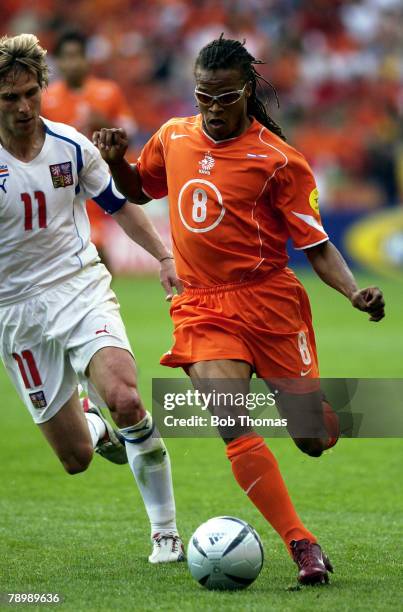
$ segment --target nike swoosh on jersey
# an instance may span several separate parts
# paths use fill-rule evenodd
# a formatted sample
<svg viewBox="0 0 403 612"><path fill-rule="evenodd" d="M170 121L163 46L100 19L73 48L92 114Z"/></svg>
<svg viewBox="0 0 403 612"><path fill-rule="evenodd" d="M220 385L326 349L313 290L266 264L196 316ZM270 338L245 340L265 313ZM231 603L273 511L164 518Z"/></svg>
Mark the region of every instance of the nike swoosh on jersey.
<svg viewBox="0 0 403 612"><path fill-rule="evenodd" d="M171 134L171 139L174 140L180 138L187 137L190 135L184 134L176 134L175 132Z"/></svg>
<svg viewBox="0 0 403 612"><path fill-rule="evenodd" d="M301 370L300 375L301 373L301 377L303 377L309 374L312 369L311 367L310 369L309 369L306 371Z"/></svg>
<svg viewBox="0 0 403 612"><path fill-rule="evenodd" d="M247 157L258 158L266 158L269 156L265 154L263 154L247 153Z"/></svg>

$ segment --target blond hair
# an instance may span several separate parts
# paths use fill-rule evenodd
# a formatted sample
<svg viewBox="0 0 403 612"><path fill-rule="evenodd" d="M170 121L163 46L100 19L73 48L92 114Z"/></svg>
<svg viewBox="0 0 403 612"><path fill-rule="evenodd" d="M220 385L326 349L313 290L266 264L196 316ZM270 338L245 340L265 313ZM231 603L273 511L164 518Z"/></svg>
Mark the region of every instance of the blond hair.
<svg viewBox="0 0 403 612"><path fill-rule="evenodd" d="M4 36L0 38L0 82L9 74L7 73L24 70L30 72L35 75L41 88L45 87L48 83L48 67L45 60L46 55L46 51L40 46L38 38L32 34L22 34L14 37Z"/></svg>

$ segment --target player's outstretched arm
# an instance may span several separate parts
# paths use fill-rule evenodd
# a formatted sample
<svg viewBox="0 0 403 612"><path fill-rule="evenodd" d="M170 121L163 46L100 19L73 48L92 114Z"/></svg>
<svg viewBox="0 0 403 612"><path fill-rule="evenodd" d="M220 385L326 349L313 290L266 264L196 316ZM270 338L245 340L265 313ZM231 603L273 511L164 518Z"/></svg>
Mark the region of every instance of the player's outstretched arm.
<svg viewBox="0 0 403 612"><path fill-rule="evenodd" d="M144 204L150 200L142 190L142 184L140 175L136 167L129 164L124 157L128 147L128 140L126 132L121 128L104 128L93 133L93 144L98 147L102 157L108 165L117 188L128 200L137 204Z"/></svg>
<svg viewBox="0 0 403 612"><path fill-rule="evenodd" d="M381 290L376 287L368 287L360 290L357 285L354 277L350 269L340 253L334 245L328 241L304 251L314 270L323 281L347 297L355 308L370 314L369 321L378 322L385 316L384 308L385 304Z"/></svg>
<svg viewBox="0 0 403 612"><path fill-rule="evenodd" d="M139 207L126 202L113 216L125 232L131 239L142 247L160 262L160 280L166 294L166 300L170 301L174 294L174 289L179 295L183 290L183 286L180 280L177 276L173 256L162 241L157 231L145 212Z"/></svg>

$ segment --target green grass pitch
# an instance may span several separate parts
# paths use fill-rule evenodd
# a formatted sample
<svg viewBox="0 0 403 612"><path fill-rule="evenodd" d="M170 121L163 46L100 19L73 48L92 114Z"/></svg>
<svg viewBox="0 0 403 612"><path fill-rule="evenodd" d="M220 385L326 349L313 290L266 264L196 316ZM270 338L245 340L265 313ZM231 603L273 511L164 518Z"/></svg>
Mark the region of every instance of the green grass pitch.
<svg viewBox="0 0 403 612"><path fill-rule="evenodd" d="M149 533L144 508L128 468L110 464L96 456L89 472L72 477L66 476L27 414L0 365L1 408L0 413L0 592L58 592L65 598L61 610L124 610L247 611L398 610L402 605L403 535L401 477L402 441L397 439L375 440L344 440L318 460L302 455L287 438L268 441L276 455L298 511L309 528L313 530L331 558L336 570L329 587L290 590L296 583L296 566L291 562L280 539L265 522L233 480L220 440L168 440L175 483L179 527L186 542L199 523L215 515L231 514L249 521L258 531L264 544L265 562L261 575L249 589L238 593L207 592L191 579L186 564L153 568L146 561L149 550ZM352 309L346 300L311 276L303 276L313 307L322 376L402 377L402 331L403 325L402 286L391 280L378 280L387 300L387 318L379 324L368 323L367 316ZM171 329L166 302L156 279L117 279L114 284L139 365L140 386L145 400L150 403L152 378L182 375L159 366L158 357L170 347ZM375 279L359 276L362 287Z"/></svg>

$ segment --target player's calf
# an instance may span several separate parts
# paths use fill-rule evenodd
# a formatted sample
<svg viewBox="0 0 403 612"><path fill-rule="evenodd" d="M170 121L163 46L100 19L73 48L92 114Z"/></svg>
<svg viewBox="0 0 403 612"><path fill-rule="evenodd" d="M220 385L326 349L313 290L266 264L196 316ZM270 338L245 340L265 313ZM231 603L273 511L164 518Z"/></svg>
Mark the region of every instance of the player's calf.
<svg viewBox="0 0 403 612"><path fill-rule="evenodd" d="M82 408L77 391L75 390L70 398L58 411L53 417L43 423L39 423L38 426L68 474L74 475L84 471L88 468L93 456L93 446L90 433L88 427Z"/></svg>
<svg viewBox="0 0 403 612"><path fill-rule="evenodd" d="M333 409L330 403L326 399L326 397L322 393L322 401L323 417L325 425L327 431L329 436L326 442L324 450L327 450L333 447L337 442L341 434L340 425L340 420L338 415Z"/></svg>
<svg viewBox="0 0 403 612"><path fill-rule="evenodd" d="M287 418L287 428L290 435L299 449L310 456L319 458L323 452L335 445L340 435L339 419L321 390L317 390L304 393L292 393L286 390L282 390L278 393L276 401L281 416ZM269 386L273 387L273 380Z"/></svg>
<svg viewBox="0 0 403 612"><path fill-rule="evenodd" d="M312 457L320 457L323 453L325 441L321 439L309 438L292 438L297 447L303 452L307 454Z"/></svg>
<svg viewBox="0 0 403 612"><path fill-rule="evenodd" d="M144 418L146 413L143 406L138 392L136 387L120 383L106 388L105 400L114 421L119 428L129 427L139 422Z"/></svg>
<svg viewBox="0 0 403 612"><path fill-rule="evenodd" d="M61 456L59 454L59 458L65 470L68 474L73 475L83 472L87 469L91 462L93 455L93 449L90 443L85 445L85 443L78 445L69 452Z"/></svg>
<svg viewBox="0 0 403 612"><path fill-rule="evenodd" d="M324 396L322 394L322 401L323 421L327 434L326 438L293 438L296 445L305 453L313 457L320 457L323 452L333 447L337 442L340 436L340 425L338 416Z"/></svg>

